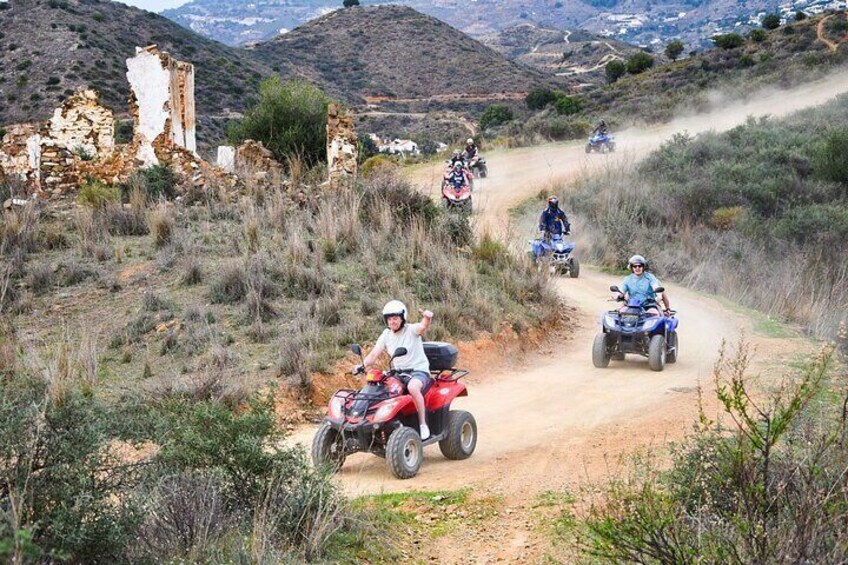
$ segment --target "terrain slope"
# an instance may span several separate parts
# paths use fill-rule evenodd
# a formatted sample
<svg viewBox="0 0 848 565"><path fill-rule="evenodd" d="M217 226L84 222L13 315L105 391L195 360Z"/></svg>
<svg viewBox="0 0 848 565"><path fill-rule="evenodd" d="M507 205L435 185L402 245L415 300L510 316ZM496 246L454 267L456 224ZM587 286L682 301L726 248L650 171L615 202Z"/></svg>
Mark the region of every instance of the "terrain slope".
<svg viewBox="0 0 848 565"><path fill-rule="evenodd" d="M350 495L470 487L477 497L498 497L505 509L499 520L460 529L421 545L426 555L447 562L517 561L531 559L548 551L534 524L536 498L546 491L578 491L583 485L603 478L616 469L619 457L642 447L682 437L697 415L697 387L711 385L712 367L723 339L733 343L743 330L755 348L759 367L780 367L788 357L810 345L801 338L775 338L757 334L750 318L712 298L663 281L680 318L680 360L660 373L649 371L646 360L629 357L625 362L612 362L609 369L594 369L591 360L591 344L598 327L599 314L610 307L608 285L618 283L621 277L597 272L584 266L578 279L563 278L554 282L566 306L572 310L568 339L522 358L460 358L460 365L470 365L469 396L458 400L453 407L474 413L480 436L475 454L466 461L447 461L435 446L426 449L421 474L403 482L390 477L383 459L361 453L350 457L336 479ZM585 155L582 145L557 145L489 153L490 176L475 185L477 228L496 232L524 245L533 232L509 222L509 211L550 183L628 163L644 156L678 131L727 130L752 115L780 115L823 103L848 89L848 72L790 91L765 92L753 97L758 103L718 108L709 113L687 117L653 129L621 132L618 136L619 153ZM435 194L439 164L416 170L412 175L425 191ZM293 438L309 445L315 426L300 429ZM580 218L573 218L577 245L580 250Z"/></svg>

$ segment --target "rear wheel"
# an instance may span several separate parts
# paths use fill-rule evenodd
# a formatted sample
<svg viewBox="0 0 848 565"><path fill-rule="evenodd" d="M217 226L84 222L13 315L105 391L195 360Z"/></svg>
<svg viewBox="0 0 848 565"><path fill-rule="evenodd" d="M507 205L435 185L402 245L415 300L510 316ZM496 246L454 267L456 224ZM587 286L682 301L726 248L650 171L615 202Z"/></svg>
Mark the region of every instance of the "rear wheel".
<svg viewBox="0 0 848 565"><path fill-rule="evenodd" d="M607 341L605 333L600 333L596 335L593 343L592 356L593 365L597 368L605 368L609 366L610 356L607 350Z"/></svg>
<svg viewBox="0 0 848 565"><path fill-rule="evenodd" d="M313 440L311 452L313 463L316 467L328 467L334 472L338 471L342 466L345 460L346 456L344 449L344 438L341 432L335 428L326 420L319 428Z"/></svg>
<svg viewBox="0 0 848 565"><path fill-rule="evenodd" d="M648 359L651 370L656 371L663 371L666 361L666 338L662 335L655 335L651 337L649 344Z"/></svg>
<svg viewBox="0 0 848 565"><path fill-rule="evenodd" d="M614 143L610 143L608 146L609 152L614 152L615 150L615 145Z"/></svg>
<svg viewBox="0 0 848 565"><path fill-rule="evenodd" d="M668 337L668 341L667 345L668 349L666 360L667 363L674 363L677 361L678 353L678 336L676 332L677 331L669 333Z"/></svg>
<svg viewBox="0 0 848 565"><path fill-rule="evenodd" d="M580 269L579 262L575 256L570 259L570 265L569 274L571 278L578 278Z"/></svg>
<svg viewBox="0 0 848 565"><path fill-rule="evenodd" d="M396 429L389 437L386 448L386 461L390 471L396 478L406 479L414 477L419 472L423 457L423 446L419 434L410 427L403 426Z"/></svg>
<svg viewBox="0 0 848 565"><path fill-rule="evenodd" d="M438 443L441 451L446 458L453 460L461 460L470 457L476 448L477 436L477 428L475 419L471 414L465 411L450 411L448 414L448 419L446 428L447 434L445 438Z"/></svg>

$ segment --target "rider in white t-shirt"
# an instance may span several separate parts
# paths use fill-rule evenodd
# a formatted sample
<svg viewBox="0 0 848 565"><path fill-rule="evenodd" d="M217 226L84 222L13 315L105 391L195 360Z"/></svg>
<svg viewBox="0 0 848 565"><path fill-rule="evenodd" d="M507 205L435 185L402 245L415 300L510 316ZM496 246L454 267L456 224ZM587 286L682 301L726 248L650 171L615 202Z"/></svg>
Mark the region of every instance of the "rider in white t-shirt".
<svg viewBox="0 0 848 565"><path fill-rule="evenodd" d="M393 368L403 371L402 378L418 412L421 439L425 440L431 435L425 419L426 411L423 396L433 383L429 373L429 362L424 352L422 336L430 325L433 315L429 310L421 311L423 321L413 324L407 324L407 308L401 301L393 300L386 304L383 310L383 317L387 327L380 336L374 348L363 360L366 368L375 364L381 353L392 355L396 349L402 347L407 350L407 354L396 358L392 362Z"/></svg>

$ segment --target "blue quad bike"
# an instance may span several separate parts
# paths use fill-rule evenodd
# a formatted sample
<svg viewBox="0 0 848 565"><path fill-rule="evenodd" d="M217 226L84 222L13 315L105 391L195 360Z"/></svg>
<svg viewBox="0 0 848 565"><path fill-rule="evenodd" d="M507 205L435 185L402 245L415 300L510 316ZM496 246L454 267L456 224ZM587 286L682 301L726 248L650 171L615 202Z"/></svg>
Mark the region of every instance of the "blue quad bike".
<svg viewBox="0 0 848 565"><path fill-rule="evenodd" d="M656 315L646 311L650 308L659 308L654 300L644 302L639 299L629 299L625 311L611 310L604 313L602 320L602 332L598 333L594 340L592 354L593 365L598 368L608 368L611 359L624 360L625 354L637 354L648 358L650 369L656 371L662 371L667 363L676 363L679 349L677 332L678 322L675 310L670 311L670 316ZM613 285L610 290L624 296L617 286ZM660 293L665 289L660 286L655 292Z"/></svg>
<svg viewBox="0 0 848 565"><path fill-rule="evenodd" d="M602 134L598 133L590 137L585 147L586 154L588 154L594 151L602 153L610 153L615 151L616 146L614 137L609 133Z"/></svg>
<svg viewBox="0 0 848 565"><path fill-rule="evenodd" d="M575 243L564 239L563 235L552 235L550 240L538 239L530 241L531 247L531 253L539 264L546 260L551 274L567 274L572 278L578 278L580 269L579 260L574 255Z"/></svg>

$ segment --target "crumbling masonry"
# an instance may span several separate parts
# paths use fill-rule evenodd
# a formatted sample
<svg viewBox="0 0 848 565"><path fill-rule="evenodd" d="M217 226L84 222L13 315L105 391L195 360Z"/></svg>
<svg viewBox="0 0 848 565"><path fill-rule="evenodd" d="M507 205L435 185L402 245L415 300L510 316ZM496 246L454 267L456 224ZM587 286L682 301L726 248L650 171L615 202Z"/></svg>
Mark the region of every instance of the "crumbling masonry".
<svg viewBox="0 0 848 565"><path fill-rule="evenodd" d="M357 137L352 116L335 104L330 104L328 110L327 133L327 152L330 188L335 189L345 186L350 186L356 178L358 154L357 145Z"/></svg>

